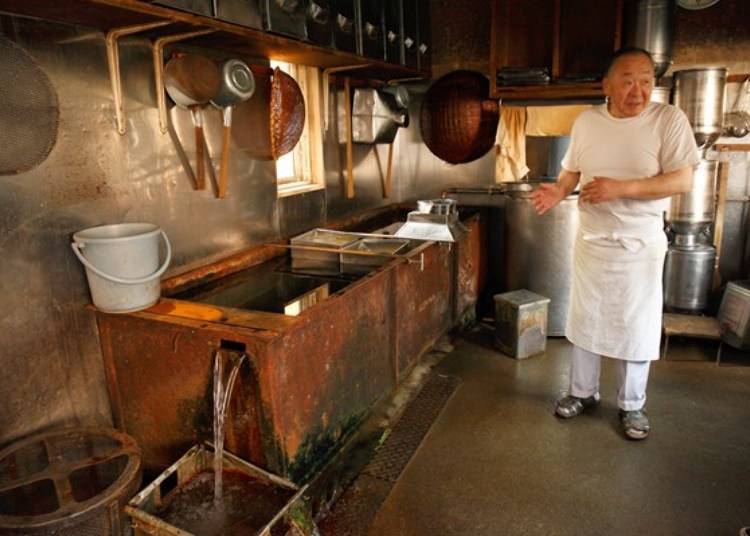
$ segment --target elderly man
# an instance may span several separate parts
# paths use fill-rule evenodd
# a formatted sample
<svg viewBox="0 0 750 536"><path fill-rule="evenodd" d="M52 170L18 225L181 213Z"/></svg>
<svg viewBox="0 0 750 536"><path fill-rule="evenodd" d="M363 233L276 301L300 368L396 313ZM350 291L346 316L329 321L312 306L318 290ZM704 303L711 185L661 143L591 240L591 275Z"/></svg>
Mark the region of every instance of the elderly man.
<svg viewBox="0 0 750 536"><path fill-rule="evenodd" d="M601 356L614 359L617 364L619 386L617 400L625 435L631 439L645 439L650 431L650 424L644 408L650 362L658 359L661 330L662 294L662 274L667 242L663 227L663 212L667 209L669 196L689 191L692 185L692 170L699 157L690 124L682 111L673 106L650 102L654 79L654 66L650 54L643 49L627 48L614 54L603 80L606 103L582 112L573 125L570 146L562 162L562 170L555 184L544 184L531 196L536 209L541 214L553 207L580 185L579 205L580 225L574 250L571 302L565 335L574 345L571 369L569 395L557 401L556 414L564 419L574 417L600 402L599 381Z"/></svg>

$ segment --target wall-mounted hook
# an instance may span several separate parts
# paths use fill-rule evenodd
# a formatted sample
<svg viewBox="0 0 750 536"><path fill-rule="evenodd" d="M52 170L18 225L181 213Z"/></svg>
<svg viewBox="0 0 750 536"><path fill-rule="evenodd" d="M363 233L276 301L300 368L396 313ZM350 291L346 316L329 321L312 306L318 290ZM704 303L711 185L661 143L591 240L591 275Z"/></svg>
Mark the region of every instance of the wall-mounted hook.
<svg viewBox="0 0 750 536"><path fill-rule="evenodd" d="M120 72L118 40L121 37L138 33L152 29L172 24L170 20L117 28L109 31L106 35L106 43L108 67L112 89L115 111L117 130L120 135L124 135L126 131L125 121L122 100L122 88Z"/></svg>
<svg viewBox="0 0 750 536"><path fill-rule="evenodd" d="M167 119L167 114L163 74L164 67L163 54L163 50L166 45L204 35L216 32L218 30L210 29L206 29L185 33L172 35L159 38L152 43L152 52L154 68L155 84L157 103L159 111L159 126L162 133L168 132Z"/></svg>

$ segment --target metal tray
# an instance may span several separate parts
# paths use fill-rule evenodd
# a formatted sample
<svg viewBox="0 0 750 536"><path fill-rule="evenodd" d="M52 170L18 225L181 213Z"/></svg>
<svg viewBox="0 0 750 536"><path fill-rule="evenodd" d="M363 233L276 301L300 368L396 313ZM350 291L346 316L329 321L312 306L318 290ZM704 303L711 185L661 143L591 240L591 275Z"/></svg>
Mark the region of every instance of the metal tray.
<svg viewBox="0 0 750 536"><path fill-rule="evenodd" d="M158 512L168 498L174 483L170 484L171 480L176 478L177 489L205 470L213 467L213 448L208 445L196 445L144 489L131 499L125 509L132 519L136 536L154 535L159 536L192 536L192 533L174 526L160 518ZM281 534L291 528L290 513L295 506L297 515L304 514L312 524L312 518L305 509L302 497L308 486L300 488L293 483L263 470L229 453L224 450L223 469L236 471L271 488L282 490L290 497L280 511L268 513L268 520L263 528L253 534L260 536L270 536L272 529L282 529ZM248 497L248 501L253 501L254 497Z"/></svg>
<svg viewBox="0 0 750 536"><path fill-rule="evenodd" d="M368 272L382 265L391 260L390 255L394 255L404 250L409 243L408 240L392 238L363 238L344 248L341 254L341 271L344 273L359 273ZM347 251L356 251L384 255L380 257L376 257L352 254L347 254Z"/></svg>
<svg viewBox="0 0 750 536"><path fill-rule="evenodd" d="M292 238L290 242L292 246L303 246L325 248L340 250L356 242L360 238L356 234L317 228L296 237ZM291 249L292 270L335 268L337 271L340 264L339 253L333 252L310 251L302 249Z"/></svg>

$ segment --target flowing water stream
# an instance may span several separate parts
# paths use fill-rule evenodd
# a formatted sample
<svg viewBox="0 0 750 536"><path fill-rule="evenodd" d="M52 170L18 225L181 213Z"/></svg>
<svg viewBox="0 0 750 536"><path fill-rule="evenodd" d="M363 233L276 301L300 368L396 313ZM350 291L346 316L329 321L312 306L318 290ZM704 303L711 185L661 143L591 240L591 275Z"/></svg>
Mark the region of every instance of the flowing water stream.
<svg viewBox="0 0 750 536"><path fill-rule="evenodd" d="M225 430L225 420L228 403L231 398L232 390L241 365L246 358L246 354L219 349L215 354L213 391L214 401L214 420L213 424L214 442L214 504L218 505L222 502L223 488L223 449Z"/></svg>

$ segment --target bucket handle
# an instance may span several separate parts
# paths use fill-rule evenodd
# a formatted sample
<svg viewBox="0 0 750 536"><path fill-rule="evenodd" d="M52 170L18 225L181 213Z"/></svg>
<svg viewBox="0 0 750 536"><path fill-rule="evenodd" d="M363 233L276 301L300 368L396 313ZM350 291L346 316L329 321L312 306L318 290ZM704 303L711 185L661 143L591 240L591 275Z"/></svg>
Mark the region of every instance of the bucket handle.
<svg viewBox="0 0 750 536"><path fill-rule="evenodd" d="M71 247L81 263L90 270L101 277L112 282L123 284L140 284L148 282L162 275L166 270L171 259L171 245L164 230L159 230L166 246L166 257L164 262L160 268L153 274L140 278L122 278L108 274L102 271L89 262L82 254L80 249L84 247L85 243L72 242Z"/></svg>

